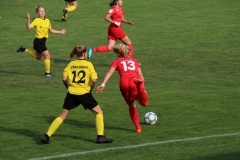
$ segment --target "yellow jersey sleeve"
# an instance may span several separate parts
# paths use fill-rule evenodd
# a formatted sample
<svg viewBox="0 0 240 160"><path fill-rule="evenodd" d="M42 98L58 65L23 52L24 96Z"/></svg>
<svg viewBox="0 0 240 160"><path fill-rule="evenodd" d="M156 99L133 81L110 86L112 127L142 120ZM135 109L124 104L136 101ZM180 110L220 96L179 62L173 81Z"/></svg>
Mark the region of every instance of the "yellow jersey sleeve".
<svg viewBox="0 0 240 160"><path fill-rule="evenodd" d="M97 74L92 63L88 61L84 60L74 60L73 62L72 60L64 70L63 72L63 76L68 78L68 81L70 85L68 88L69 93L77 95L80 95L85 94L90 92L89 80L92 79L98 79Z"/></svg>

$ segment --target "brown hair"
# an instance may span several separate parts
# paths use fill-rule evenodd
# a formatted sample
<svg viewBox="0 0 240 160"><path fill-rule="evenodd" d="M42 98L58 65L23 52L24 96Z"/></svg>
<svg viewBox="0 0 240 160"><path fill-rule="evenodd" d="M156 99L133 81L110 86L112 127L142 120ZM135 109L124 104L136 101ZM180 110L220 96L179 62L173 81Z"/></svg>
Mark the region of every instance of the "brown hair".
<svg viewBox="0 0 240 160"><path fill-rule="evenodd" d="M117 0L113 0L113 1L109 3L110 7L112 7L116 5L116 1L119 1Z"/></svg>
<svg viewBox="0 0 240 160"><path fill-rule="evenodd" d="M77 57L79 57L83 56L83 53L87 52L87 50L86 46L82 45L79 45L75 46L67 59L68 60L69 60L76 54Z"/></svg>
<svg viewBox="0 0 240 160"><path fill-rule="evenodd" d="M39 8L43 8L43 7L38 5L35 10L36 13L38 13Z"/></svg>
<svg viewBox="0 0 240 160"><path fill-rule="evenodd" d="M131 52L130 51L129 47L127 45L121 44L117 44L119 45L114 45L113 47L113 51L118 55L116 56L126 58L130 57Z"/></svg>

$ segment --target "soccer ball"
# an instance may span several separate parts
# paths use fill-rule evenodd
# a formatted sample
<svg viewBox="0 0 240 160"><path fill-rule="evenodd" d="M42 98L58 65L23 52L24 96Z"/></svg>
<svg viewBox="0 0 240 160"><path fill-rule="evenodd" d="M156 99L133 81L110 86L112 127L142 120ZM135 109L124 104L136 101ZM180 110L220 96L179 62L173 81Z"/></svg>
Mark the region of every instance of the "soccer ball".
<svg viewBox="0 0 240 160"><path fill-rule="evenodd" d="M144 116L144 122L147 124L152 125L156 123L157 121L157 115L153 112L147 112Z"/></svg>

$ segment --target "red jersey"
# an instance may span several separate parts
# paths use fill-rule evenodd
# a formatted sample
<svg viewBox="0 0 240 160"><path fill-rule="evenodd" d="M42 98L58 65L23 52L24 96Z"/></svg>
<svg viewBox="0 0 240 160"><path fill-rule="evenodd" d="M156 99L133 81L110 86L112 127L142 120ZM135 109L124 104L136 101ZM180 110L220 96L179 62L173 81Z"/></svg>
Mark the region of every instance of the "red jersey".
<svg viewBox="0 0 240 160"><path fill-rule="evenodd" d="M133 58L118 58L114 60L111 65L111 68L116 68L116 69L118 72L120 76L120 78L139 78L138 72L138 68L140 68L139 64L137 60Z"/></svg>
<svg viewBox="0 0 240 160"><path fill-rule="evenodd" d="M121 22L122 18L122 17L124 14L123 10L121 9L123 8L118 8L115 6L111 8L108 12L109 15L111 15L111 19L116 22Z"/></svg>

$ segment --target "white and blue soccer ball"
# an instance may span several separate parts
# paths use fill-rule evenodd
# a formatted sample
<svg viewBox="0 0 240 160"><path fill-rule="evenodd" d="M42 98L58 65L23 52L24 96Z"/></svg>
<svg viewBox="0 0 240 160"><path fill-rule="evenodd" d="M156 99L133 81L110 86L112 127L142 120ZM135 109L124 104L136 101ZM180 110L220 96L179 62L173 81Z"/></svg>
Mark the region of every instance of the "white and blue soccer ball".
<svg viewBox="0 0 240 160"><path fill-rule="evenodd" d="M147 112L144 116L144 122L147 124L152 125L156 123L157 121L157 115L153 112Z"/></svg>

